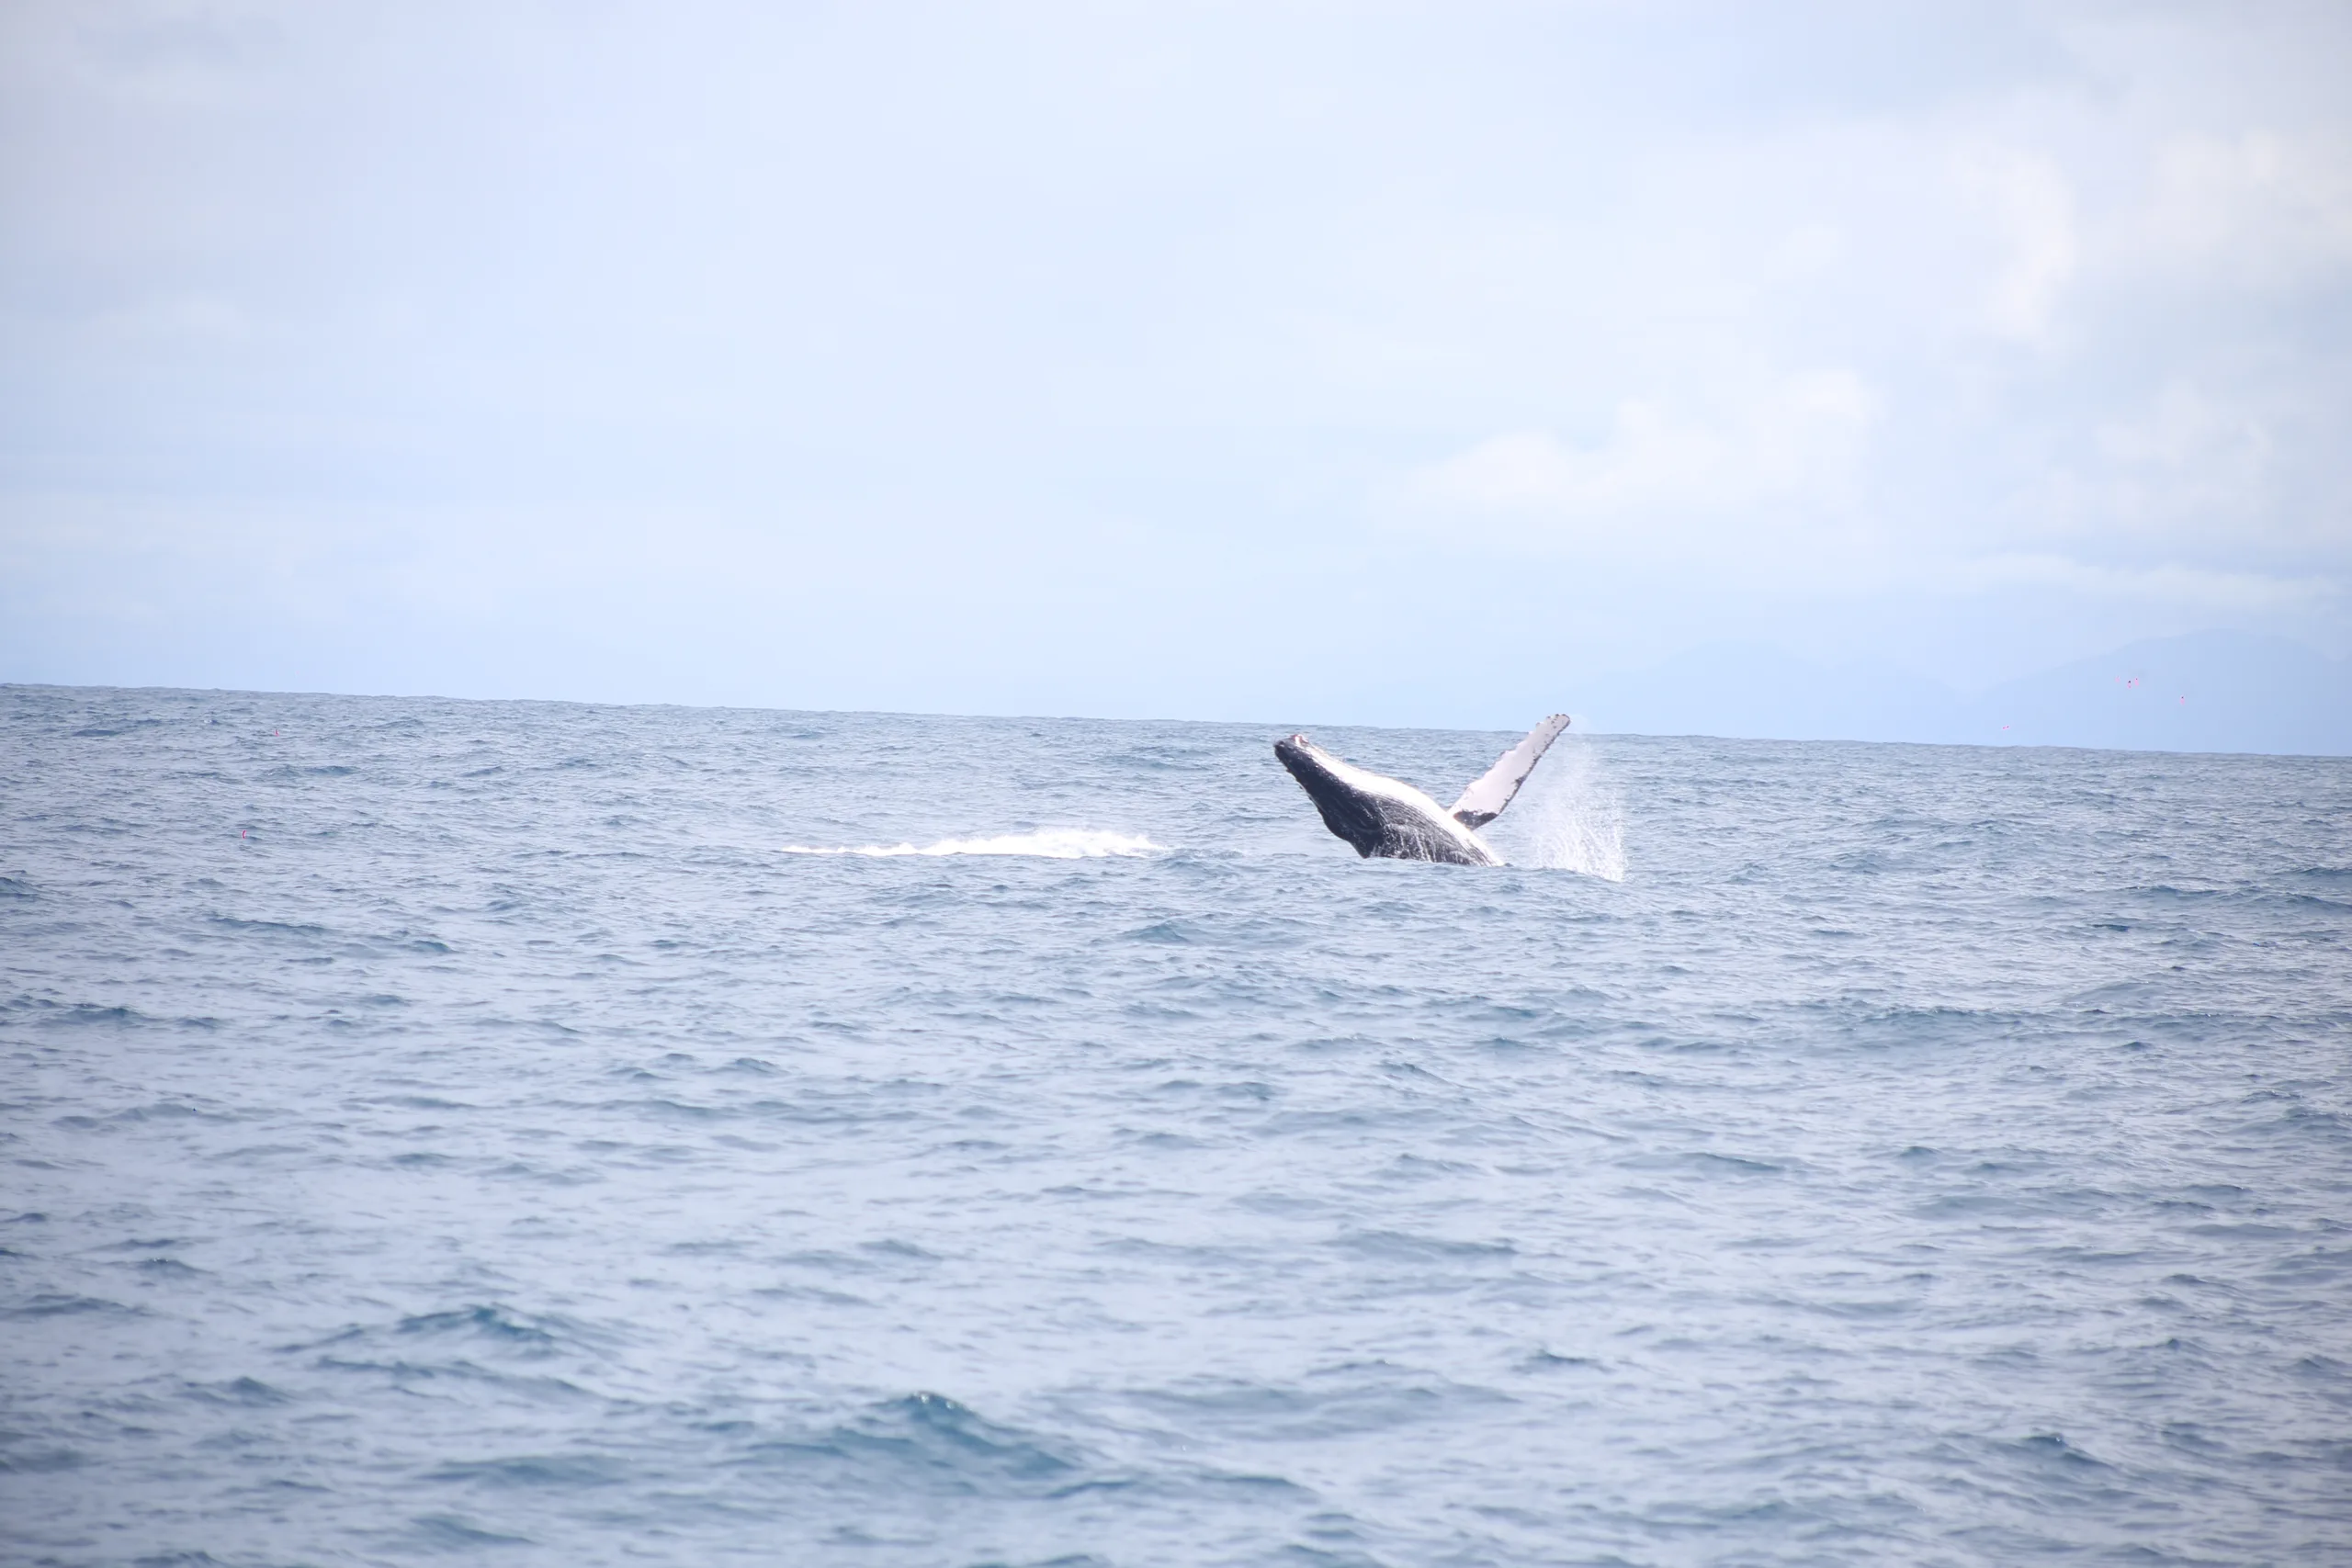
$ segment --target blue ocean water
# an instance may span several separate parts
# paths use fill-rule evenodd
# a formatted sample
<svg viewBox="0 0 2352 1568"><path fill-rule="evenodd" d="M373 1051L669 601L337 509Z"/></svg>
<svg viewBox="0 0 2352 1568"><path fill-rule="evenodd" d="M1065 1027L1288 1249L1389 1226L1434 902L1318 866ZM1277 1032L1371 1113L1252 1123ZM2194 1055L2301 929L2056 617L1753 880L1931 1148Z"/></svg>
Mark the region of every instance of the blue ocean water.
<svg viewBox="0 0 2352 1568"><path fill-rule="evenodd" d="M2339 761L1570 736L1490 836L1516 863L1495 871L1363 861L1326 832L1268 750L1276 728L0 688L0 1554L18 1562L1137 1564L2345 1562L2352 1554L2352 764ZM1324 744L1447 796L1511 736L1320 729Z"/></svg>

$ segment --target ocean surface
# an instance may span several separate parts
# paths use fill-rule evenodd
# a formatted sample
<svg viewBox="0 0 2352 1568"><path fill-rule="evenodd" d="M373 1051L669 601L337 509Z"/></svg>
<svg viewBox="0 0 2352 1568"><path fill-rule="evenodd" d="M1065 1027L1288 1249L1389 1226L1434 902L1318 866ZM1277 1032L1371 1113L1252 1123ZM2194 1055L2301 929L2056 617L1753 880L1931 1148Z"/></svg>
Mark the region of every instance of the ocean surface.
<svg viewBox="0 0 2352 1568"><path fill-rule="evenodd" d="M1611 737L1566 739L1489 837L1515 864L1487 870L1363 861L1328 833L1269 750L1283 728L5 687L0 709L0 1560L26 1563L1334 1564L2352 1562L2352 761ZM1317 740L1448 798L1514 736L1330 728Z"/></svg>

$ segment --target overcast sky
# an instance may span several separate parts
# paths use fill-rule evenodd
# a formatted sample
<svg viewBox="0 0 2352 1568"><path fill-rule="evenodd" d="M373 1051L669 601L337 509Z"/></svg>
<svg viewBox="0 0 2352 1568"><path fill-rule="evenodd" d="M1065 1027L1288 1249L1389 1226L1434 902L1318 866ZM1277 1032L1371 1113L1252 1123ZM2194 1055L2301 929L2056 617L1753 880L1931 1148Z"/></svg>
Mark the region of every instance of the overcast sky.
<svg viewBox="0 0 2352 1568"><path fill-rule="evenodd" d="M0 31L0 679L952 710L1511 725L1575 701L1580 681L1745 640L1976 686L2145 637L2236 626L2352 650L2352 6L480 6L10 5Z"/></svg>

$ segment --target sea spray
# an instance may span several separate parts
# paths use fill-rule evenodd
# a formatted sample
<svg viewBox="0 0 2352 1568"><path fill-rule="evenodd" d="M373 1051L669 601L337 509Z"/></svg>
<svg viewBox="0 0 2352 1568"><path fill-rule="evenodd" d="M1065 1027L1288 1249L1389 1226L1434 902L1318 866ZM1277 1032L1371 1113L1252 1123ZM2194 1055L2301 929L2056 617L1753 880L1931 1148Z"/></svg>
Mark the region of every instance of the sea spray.
<svg viewBox="0 0 2352 1568"><path fill-rule="evenodd" d="M1535 770L1507 813L1484 832L1487 839L1513 864L1572 871L1618 883L1626 875L1623 796L1615 783L1603 770L1593 749L1579 738L1563 737Z"/></svg>

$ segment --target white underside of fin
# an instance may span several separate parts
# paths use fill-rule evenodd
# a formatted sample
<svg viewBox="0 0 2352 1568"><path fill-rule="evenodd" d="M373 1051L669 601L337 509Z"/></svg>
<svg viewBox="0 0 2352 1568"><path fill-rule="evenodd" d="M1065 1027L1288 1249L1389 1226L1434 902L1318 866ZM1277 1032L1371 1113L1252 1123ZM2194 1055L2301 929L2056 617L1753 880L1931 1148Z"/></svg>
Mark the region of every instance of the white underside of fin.
<svg viewBox="0 0 2352 1568"><path fill-rule="evenodd" d="M1499 815L1559 734L1567 729L1570 720L1567 715L1555 714L1545 718L1499 758L1488 771L1467 786L1449 814L1470 818L1482 824Z"/></svg>

